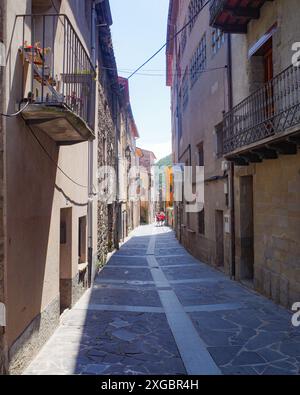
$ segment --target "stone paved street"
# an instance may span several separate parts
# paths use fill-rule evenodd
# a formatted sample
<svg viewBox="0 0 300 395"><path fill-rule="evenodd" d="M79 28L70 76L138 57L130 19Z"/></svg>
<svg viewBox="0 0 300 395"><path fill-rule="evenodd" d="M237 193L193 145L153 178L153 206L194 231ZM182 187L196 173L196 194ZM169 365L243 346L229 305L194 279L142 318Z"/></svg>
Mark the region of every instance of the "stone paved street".
<svg viewBox="0 0 300 395"><path fill-rule="evenodd" d="M259 295L230 280L221 273L196 260L181 247L169 228L139 227L118 253L114 254L95 282L93 289L85 294L73 310L64 315L61 325L26 371L28 375L45 374L124 374L128 375L139 374L300 374L300 328L294 328L291 324L291 313Z"/></svg>

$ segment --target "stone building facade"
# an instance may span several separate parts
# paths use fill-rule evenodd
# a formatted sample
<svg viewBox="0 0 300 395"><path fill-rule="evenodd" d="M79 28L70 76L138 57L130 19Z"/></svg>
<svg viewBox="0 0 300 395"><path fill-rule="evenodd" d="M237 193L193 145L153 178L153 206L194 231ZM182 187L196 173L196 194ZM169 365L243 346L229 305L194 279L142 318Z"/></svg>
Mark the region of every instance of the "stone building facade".
<svg viewBox="0 0 300 395"><path fill-rule="evenodd" d="M167 85L171 87L172 142L173 148L173 163L193 168L192 190L195 194L197 185L195 170L196 166L204 167L204 208L199 207L195 212L189 212L193 203L183 199L174 203L175 230L178 238L189 251L199 259L216 267L230 274L231 268L231 260L230 235L225 229L225 222L230 220L231 211L228 192L228 187L230 174L228 170L223 168L223 159L218 153L216 127L222 120L224 111L228 111L228 75L226 67L228 52L228 37L209 25L210 16L208 3L200 0L171 0L170 5L168 25L167 66ZM189 19L193 22L186 26Z"/></svg>
<svg viewBox="0 0 300 395"><path fill-rule="evenodd" d="M299 147L299 119L300 106L299 85L300 77L297 51L300 34L298 21L300 12L299 1L249 1L250 8L241 1L235 1L213 0L209 3L200 0L170 1L168 37L172 38L189 20L189 26L173 39L168 40L167 57L167 82L172 88L172 114L173 160L176 165L196 165L195 157L199 157L195 147L200 147L200 158L205 170L205 202L203 215L186 214L186 203L175 203L175 228L179 239L197 257L220 268L234 278L286 307L290 307L300 299L300 286L299 282L300 234L299 210L300 206L299 173L300 164ZM195 221L203 234L197 236Z"/></svg>
<svg viewBox="0 0 300 395"><path fill-rule="evenodd" d="M136 142L139 137L139 133L134 118L130 101L129 80L119 76L120 96L120 116L118 142L118 189L117 193L118 209L118 228L120 240L124 241L131 231L140 225L140 217L139 196L131 196L131 193L134 188L137 189L139 174L138 167L138 159L136 153Z"/></svg>
<svg viewBox="0 0 300 395"><path fill-rule="evenodd" d="M112 115L112 108L107 101L103 86L101 83L98 93L99 97L98 108L98 167L110 166L116 170L116 160L115 156L116 146L116 130ZM117 223L115 202L109 202L99 199L98 203L98 260L100 264L105 263L108 253L112 251L117 247L115 235Z"/></svg>
<svg viewBox="0 0 300 395"><path fill-rule="evenodd" d="M236 279L255 285L255 289L277 302L289 308L300 299L300 218L300 180L299 176L300 162L299 142L300 118L300 69L291 63L299 48L300 28L298 22L300 15L300 6L297 0L286 1L276 0L272 2L266 1L254 4L253 15L245 13L244 18L233 14L231 18L227 18L226 4L217 11L218 0L213 2L211 12L211 22L221 29L234 33L239 29L241 34L232 34L232 57L233 109L225 114L223 132L225 158L235 163L234 187L235 193L235 253ZM237 119L234 128L232 119Z"/></svg>

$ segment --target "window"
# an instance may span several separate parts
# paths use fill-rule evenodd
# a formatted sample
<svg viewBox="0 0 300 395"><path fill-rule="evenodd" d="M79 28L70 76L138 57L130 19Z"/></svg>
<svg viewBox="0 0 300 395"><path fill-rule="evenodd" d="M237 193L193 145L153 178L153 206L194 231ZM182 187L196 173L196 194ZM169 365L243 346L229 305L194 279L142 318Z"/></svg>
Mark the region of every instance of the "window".
<svg viewBox="0 0 300 395"><path fill-rule="evenodd" d="M205 233L205 211L203 207L203 210L199 212L198 213L198 233L202 235L206 234Z"/></svg>
<svg viewBox="0 0 300 395"><path fill-rule="evenodd" d="M196 21L198 15L204 5L204 0L191 0L189 4L189 21L191 21L190 25L189 26L189 31L191 32Z"/></svg>
<svg viewBox="0 0 300 395"><path fill-rule="evenodd" d="M221 47L225 40L225 37L224 32L223 32L219 29L212 29L212 50L213 54L216 54Z"/></svg>
<svg viewBox="0 0 300 395"><path fill-rule="evenodd" d="M204 34L193 56L191 60L190 69L191 86L193 86L198 79L201 73L205 70L206 66L206 34Z"/></svg>
<svg viewBox="0 0 300 395"><path fill-rule="evenodd" d="M188 67L185 71L182 82L183 100L182 106L183 104L183 110L185 110L187 106L189 99L189 86L188 71Z"/></svg>

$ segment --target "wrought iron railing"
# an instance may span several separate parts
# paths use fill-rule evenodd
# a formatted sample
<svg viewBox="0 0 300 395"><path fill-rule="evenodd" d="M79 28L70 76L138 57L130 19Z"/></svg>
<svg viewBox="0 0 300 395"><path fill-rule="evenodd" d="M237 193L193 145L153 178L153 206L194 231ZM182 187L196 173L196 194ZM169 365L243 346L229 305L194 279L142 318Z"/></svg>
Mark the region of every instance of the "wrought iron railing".
<svg viewBox="0 0 300 395"><path fill-rule="evenodd" d="M19 51L22 58L22 97L26 97L30 90L30 98L35 104L56 105L61 104L83 119L93 130L95 114L95 70L87 51L67 16L63 14L49 14L45 15L18 15L16 20L22 22L22 38L19 44Z"/></svg>
<svg viewBox="0 0 300 395"><path fill-rule="evenodd" d="M225 114L223 122L223 149L225 155L237 149L272 136L276 136L287 129L300 124L300 67L291 66L274 78L233 108L233 110Z"/></svg>

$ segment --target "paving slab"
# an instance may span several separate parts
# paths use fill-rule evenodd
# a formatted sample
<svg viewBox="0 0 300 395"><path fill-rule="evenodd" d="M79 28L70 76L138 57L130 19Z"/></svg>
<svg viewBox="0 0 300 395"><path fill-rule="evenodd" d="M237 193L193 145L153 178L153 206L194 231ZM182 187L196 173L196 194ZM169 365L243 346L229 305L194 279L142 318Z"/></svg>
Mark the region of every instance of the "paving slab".
<svg viewBox="0 0 300 395"><path fill-rule="evenodd" d="M119 251L115 253L96 279L92 289L85 294L72 310L63 315L61 324L24 373L30 375L65 375L69 374L88 375L191 374L258 375L300 375L300 330L291 325L291 313L240 284L232 281L222 273L191 256L177 241L172 231L166 227L144 226L136 229Z"/></svg>

